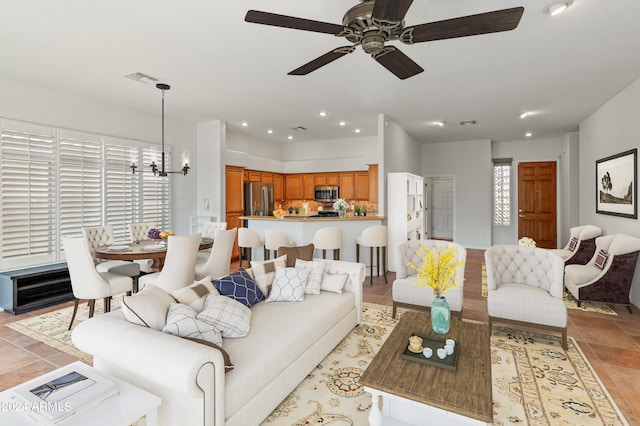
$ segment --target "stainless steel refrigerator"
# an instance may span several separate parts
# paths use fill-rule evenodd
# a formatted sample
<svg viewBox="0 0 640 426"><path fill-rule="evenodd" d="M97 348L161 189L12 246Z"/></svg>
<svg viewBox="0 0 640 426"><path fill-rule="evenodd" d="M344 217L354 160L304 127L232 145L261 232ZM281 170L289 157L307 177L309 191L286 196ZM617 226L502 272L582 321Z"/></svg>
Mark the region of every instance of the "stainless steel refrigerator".
<svg viewBox="0 0 640 426"><path fill-rule="evenodd" d="M272 183L246 182L244 185L244 215L273 216L274 204L274 191Z"/></svg>

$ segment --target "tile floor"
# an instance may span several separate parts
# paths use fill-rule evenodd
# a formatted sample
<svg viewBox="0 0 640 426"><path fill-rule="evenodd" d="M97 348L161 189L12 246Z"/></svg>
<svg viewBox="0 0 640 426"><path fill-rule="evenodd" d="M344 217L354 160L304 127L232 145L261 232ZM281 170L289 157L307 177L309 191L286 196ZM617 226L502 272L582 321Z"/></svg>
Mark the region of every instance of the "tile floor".
<svg viewBox="0 0 640 426"><path fill-rule="evenodd" d="M624 306L613 306L619 316L614 316L569 310L568 335L575 339L602 381L613 397L631 426L640 426L640 309L635 308L630 315ZM0 313L0 390L6 389L26 380L74 361L75 359L67 355L8 328L4 324L15 321L28 315L35 315L62 307L60 305L17 316L13 316L4 312ZM484 250L469 249L465 273L464 307L463 318L487 322L486 299L481 296L481 272ZM392 299L391 291L394 274L389 272L387 285L382 277L374 277L372 286L367 279L364 285L364 301L374 303L391 305ZM234 264L232 270L238 267Z"/></svg>

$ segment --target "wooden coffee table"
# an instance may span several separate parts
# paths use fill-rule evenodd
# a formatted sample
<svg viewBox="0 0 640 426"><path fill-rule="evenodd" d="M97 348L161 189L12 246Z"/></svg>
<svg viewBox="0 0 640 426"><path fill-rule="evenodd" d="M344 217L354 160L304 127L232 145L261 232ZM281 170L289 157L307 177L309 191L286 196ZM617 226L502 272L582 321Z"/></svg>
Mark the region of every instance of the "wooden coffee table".
<svg viewBox="0 0 640 426"><path fill-rule="evenodd" d="M492 395L489 328L486 324L452 319L449 332L442 336L432 331L430 315L414 312L406 312L360 379L360 383L372 394L372 406L369 417L370 426L377 426L385 424L432 425L486 425L492 423ZM455 351L459 350L456 371L436 367L403 359L400 356L408 346L408 338L414 333L425 336L454 339L456 343ZM381 411L379 405L380 397L384 398Z"/></svg>

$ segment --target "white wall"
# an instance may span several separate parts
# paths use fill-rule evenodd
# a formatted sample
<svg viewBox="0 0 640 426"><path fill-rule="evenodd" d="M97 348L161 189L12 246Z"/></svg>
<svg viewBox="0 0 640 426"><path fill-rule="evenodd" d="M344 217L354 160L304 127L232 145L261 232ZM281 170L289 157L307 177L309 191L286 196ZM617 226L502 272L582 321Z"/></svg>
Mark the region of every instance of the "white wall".
<svg viewBox="0 0 640 426"><path fill-rule="evenodd" d="M418 154L421 150L421 144L410 135L406 131L387 116L384 116L384 145L385 173L404 172L420 175L422 167Z"/></svg>
<svg viewBox="0 0 640 426"><path fill-rule="evenodd" d="M224 221L226 216L226 208L224 204L225 196L223 189L225 185L225 175L224 158L222 154L225 141L225 122L218 120L208 121L197 125L197 155L195 160L197 179L197 206L198 216L204 216L215 217L217 221Z"/></svg>
<svg viewBox="0 0 640 426"><path fill-rule="evenodd" d="M560 160L560 169L561 185L559 211L560 215L558 220L560 233L559 247L565 247L569 240L569 231L571 227L580 226L580 221L579 214L580 210L579 201L580 182L579 177L579 132L572 132L563 136L562 141L562 152Z"/></svg>
<svg viewBox="0 0 640 426"><path fill-rule="evenodd" d="M377 164L381 155L377 148L377 137L358 137L316 142L294 143L282 144L281 157L285 164L285 173L293 173L337 171L368 170L368 164Z"/></svg>
<svg viewBox="0 0 640 426"><path fill-rule="evenodd" d="M492 142L491 147L491 154L492 158L512 158L513 162L511 183L512 187L512 198L511 226L494 226L491 218L492 232L492 245L503 244L516 244L518 239L518 211L517 213L518 202L517 198L518 192L518 163L523 162L546 161L558 161L562 152L562 139L526 139L528 140L501 142ZM558 214L562 210L561 202L562 193L560 184L562 177L559 165L557 165L557 180L558 184L557 197L557 202ZM560 237L563 232L558 228L558 236ZM492 190L488 196L492 198ZM562 222L559 219L558 226Z"/></svg>
<svg viewBox="0 0 640 426"><path fill-rule="evenodd" d="M105 135L157 143L161 143L161 118L160 111L161 99L157 90L153 87L149 91L150 102L157 103L158 114L149 114L119 106L99 102L81 95L60 92L10 79L0 77L0 117L101 134ZM194 172L186 176L179 175L171 176L173 197L172 216L172 225L177 234L185 234L189 232L189 217L196 213L196 176ZM165 143L173 148L172 164L180 164L182 149L190 150L193 159L196 154L196 128L195 124L165 118Z"/></svg>
<svg viewBox="0 0 640 426"><path fill-rule="evenodd" d="M491 169L491 140L477 140L471 141L430 144L423 144L421 152L422 164L421 175L425 177L446 175L455 177L454 224L454 241L468 248L488 248L491 243L492 204L491 197L492 190Z"/></svg>
<svg viewBox="0 0 640 426"><path fill-rule="evenodd" d="M596 207L596 193L595 162L600 159L638 147L640 138L640 78L609 101L581 123L579 128L580 138L580 224L591 224L601 227L605 235L624 233L640 238L640 219L631 219L595 213ZM632 298L633 304L640 307L640 272L637 265L632 288ZM636 186L638 182L638 176L636 176Z"/></svg>

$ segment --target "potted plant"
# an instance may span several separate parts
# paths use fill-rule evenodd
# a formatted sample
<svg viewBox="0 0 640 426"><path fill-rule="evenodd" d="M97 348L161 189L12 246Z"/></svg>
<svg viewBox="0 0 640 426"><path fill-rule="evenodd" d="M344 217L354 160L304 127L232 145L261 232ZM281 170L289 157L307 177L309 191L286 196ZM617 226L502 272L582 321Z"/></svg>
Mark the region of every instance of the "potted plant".
<svg viewBox="0 0 640 426"><path fill-rule="evenodd" d="M288 213L291 214L293 213L294 209L292 206L289 206L288 209Z"/></svg>
<svg viewBox="0 0 640 426"><path fill-rule="evenodd" d="M361 209L361 216L366 216L367 211L366 206L367 205L363 205Z"/></svg>
<svg viewBox="0 0 640 426"><path fill-rule="evenodd" d="M360 216L360 206L356 205L354 207L354 216Z"/></svg>

